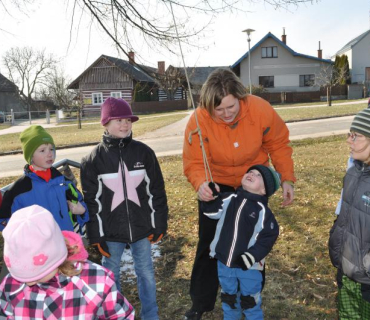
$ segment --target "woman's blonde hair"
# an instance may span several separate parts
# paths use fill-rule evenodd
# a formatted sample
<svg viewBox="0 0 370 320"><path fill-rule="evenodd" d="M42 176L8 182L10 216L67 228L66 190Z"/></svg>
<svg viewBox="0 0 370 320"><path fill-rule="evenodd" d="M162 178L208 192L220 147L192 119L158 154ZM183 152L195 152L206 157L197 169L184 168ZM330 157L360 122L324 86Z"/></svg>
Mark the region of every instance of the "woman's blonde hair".
<svg viewBox="0 0 370 320"><path fill-rule="evenodd" d="M201 90L199 103L201 108L205 108L213 116L214 109L221 104L223 98L230 94L239 100L245 98L247 94L247 90L238 77L231 70L225 69L217 69L208 76L206 81L203 85Z"/></svg>

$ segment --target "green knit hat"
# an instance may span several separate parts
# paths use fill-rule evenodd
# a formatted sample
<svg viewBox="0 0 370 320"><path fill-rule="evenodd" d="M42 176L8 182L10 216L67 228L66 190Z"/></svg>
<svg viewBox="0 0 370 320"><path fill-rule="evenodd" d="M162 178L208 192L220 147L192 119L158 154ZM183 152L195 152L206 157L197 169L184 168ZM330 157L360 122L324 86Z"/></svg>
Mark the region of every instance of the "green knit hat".
<svg viewBox="0 0 370 320"><path fill-rule="evenodd" d="M49 133L47 133L43 127L38 125L32 125L23 131L20 135L20 140L22 145L23 153L24 157L28 164L31 164L32 158L34 153L38 147L44 144L51 144L55 147L53 139Z"/></svg>
<svg viewBox="0 0 370 320"><path fill-rule="evenodd" d="M370 138L370 109L368 108L367 108L363 110L357 113L357 114L354 118L352 123L350 127L350 131L358 132L359 133L364 135L365 136Z"/></svg>
<svg viewBox="0 0 370 320"><path fill-rule="evenodd" d="M266 192L266 196L269 197L275 193L279 188L281 184L281 175L276 171L273 168L262 165L255 165L251 167L246 171L248 172L254 169L258 171L259 171L262 176L264 183Z"/></svg>

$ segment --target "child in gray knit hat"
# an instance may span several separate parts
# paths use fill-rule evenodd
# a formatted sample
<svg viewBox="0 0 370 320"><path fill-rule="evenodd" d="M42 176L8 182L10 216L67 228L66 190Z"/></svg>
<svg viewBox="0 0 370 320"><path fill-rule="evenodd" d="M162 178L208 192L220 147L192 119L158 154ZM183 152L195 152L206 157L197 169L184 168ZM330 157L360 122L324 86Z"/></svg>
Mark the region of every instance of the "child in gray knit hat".
<svg viewBox="0 0 370 320"><path fill-rule="evenodd" d="M338 310L340 319L370 319L370 233L368 227L370 224L370 110L368 108L359 112L354 118L348 134L347 141L350 151L350 163L343 181L342 197L337 218L330 232L329 245L329 252L332 264L337 268L338 298Z"/></svg>
<svg viewBox="0 0 370 320"><path fill-rule="evenodd" d="M240 319L242 311L246 319L263 319L263 313L261 307L261 292L264 280L264 262L265 258L272 248L279 234L279 226L272 212L268 207L268 197L274 194L281 184L280 175L272 168L261 165L254 165L248 169L241 182L242 186L237 189L236 193L220 193L213 201L201 203L204 214L212 219L219 219L215 236L210 248L210 257L218 259L218 276L221 287L221 297L224 319ZM240 307L236 296L240 293Z"/></svg>

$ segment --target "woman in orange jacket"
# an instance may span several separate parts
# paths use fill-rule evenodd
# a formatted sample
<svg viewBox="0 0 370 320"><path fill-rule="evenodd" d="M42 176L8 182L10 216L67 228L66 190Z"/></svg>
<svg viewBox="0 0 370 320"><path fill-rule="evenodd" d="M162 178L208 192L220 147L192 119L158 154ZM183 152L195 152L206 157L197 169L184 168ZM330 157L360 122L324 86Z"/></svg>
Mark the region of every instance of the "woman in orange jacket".
<svg viewBox="0 0 370 320"><path fill-rule="evenodd" d="M198 130L200 129L205 152L217 191L225 192L234 191L241 183L242 177L252 165L262 164L269 166L270 158L276 170L280 173L282 178L283 200L282 205L286 206L292 203L294 198L294 191L293 186L295 181L292 156L292 149L289 145L289 132L287 126L267 101L252 95L247 95L246 89L239 79L232 71L224 69L216 69L208 78L202 88L200 96L200 105L195 111L199 125L199 129L193 113L186 127L183 151L183 158L184 174L197 192L200 201L209 201L215 198L207 180ZM209 258L209 246L214 236L217 223L205 216L199 208L199 240L191 278L190 293L193 305L190 310L186 312L185 319L192 320L200 320L203 313L213 310L218 290L217 261Z"/></svg>

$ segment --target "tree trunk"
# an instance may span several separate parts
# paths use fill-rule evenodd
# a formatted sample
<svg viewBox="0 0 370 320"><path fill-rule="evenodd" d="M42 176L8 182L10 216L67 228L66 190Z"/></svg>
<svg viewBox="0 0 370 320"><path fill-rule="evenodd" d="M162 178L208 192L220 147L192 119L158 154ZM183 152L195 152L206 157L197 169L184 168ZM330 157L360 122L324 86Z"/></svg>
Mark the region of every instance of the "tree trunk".
<svg viewBox="0 0 370 320"><path fill-rule="evenodd" d="M77 119L78 125L78 129L81 129L82 128L81 123L80 108L78 108L77 113Z"/></svg>
<svg viewBox="0 0 370 320"><path fill-rule="evenodd" d="M331 86L327 86L327 102L328 106L331 106L332 102L331 95Z"/></svg>

